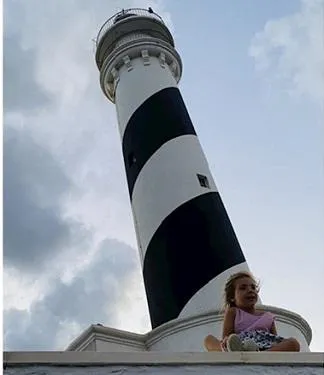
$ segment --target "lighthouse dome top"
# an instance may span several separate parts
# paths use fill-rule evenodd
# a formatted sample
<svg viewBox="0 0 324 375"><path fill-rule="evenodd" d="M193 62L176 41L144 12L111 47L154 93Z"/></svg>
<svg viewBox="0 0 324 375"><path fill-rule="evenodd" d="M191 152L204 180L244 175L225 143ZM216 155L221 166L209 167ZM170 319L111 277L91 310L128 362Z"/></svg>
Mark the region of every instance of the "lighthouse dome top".
<svg viewBox="0 0 324 375"><path fill-rule="evenodd" d="M119 45L120 40L125 37L131 38L133 33L134 36L139 33L144 33L149 36L163 41L174 47L174 40L169 30L160 16L154 12L151 8L146 9L138 8L132 8L123 10L115 14L104 23L98 33L96 40L96 62L99 69L100 70L105 60Z"/></svg>

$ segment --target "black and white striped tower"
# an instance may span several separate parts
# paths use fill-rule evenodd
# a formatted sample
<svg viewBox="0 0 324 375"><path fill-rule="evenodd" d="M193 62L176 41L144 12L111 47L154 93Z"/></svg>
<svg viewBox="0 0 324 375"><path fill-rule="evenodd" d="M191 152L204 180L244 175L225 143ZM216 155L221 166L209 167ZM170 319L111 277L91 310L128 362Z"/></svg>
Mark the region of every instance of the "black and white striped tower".
<svg viewBox="0 0 324 375"><path fill-rule="evenodd" d="M151 320L153 328L179 316L192 314L221 305L224 280L232 273L240 269L247 269L245 259L215 184L194 128L177 85L180 79L182 70L181 58L175 49L172 35L159 16L154 13L140 9L132 9L118 13L105 23L99 33L97 45L96 60L100 73L100 83L105 94L116 106L129 192L142 266Z"/></svg>
<svg viewBox="0 0 324 375"><path fill-rule="evenodd" d="M150 9L128 9L113 16L102 27L97 38L96 62L100 72L100 84L104 93L116 106L124 160L135 227L142 264L143 273L151 320L153 329L174 319L196 316L209 310L222 308L223 302L223 286L229 275L240 270L249 270L212 176L205 156L177 85L182 73L181 59L174 46L173 37L161 18Z"/></svg>

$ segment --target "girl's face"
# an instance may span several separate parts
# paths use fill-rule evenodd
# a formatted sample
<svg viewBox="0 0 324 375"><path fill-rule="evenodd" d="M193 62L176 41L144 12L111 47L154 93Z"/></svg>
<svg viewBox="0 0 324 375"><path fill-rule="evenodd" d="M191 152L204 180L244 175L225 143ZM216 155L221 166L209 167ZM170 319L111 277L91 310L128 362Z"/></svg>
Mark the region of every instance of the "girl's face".
<svg viewBox="0 0 324 375"><path fill-rule="evenodd" d="M258 296L257 287L255 283L251 278L247 277L243 277L235 281L235 293L234 297L236 306L239 308L253 308L256 303L258 299Z"/></svg>

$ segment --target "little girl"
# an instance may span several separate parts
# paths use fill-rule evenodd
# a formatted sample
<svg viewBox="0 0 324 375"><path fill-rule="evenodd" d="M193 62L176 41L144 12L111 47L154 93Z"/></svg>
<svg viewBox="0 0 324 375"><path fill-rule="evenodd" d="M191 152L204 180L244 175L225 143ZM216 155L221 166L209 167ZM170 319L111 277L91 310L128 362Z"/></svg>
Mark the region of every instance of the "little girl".
<svg viewBox="0 0 324 375"><path fill-rule="evenodd" d="M222 342L210 334L204 339L205 346L208 351L300 351L300 346L297 340L293 338L285 338L278 336L274 320L273 313L260 311L255 308L258 298L258 286L253 276L247 272L240 272L231 276L226 283L225 288L225 312L223 326L223 337Z"/></svg>

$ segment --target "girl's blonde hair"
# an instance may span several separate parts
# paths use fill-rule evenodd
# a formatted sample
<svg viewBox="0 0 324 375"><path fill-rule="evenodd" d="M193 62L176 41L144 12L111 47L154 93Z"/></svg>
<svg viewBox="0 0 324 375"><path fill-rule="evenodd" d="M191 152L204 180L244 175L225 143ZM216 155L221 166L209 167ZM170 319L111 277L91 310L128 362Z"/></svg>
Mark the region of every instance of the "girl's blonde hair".
<svg viewBox="0 0 324 375"><path fill-rule="evenodd" d="M242 278L247 277L253 280L254 284L255 282L257 292L259 292L259 284L251 273L246 271L242 271L234 274L229 277L225 285L224 296L224 309L228 308L229 307L235 307L235 303L234 299L235 297L235 293L236 281Z"/></svg>

